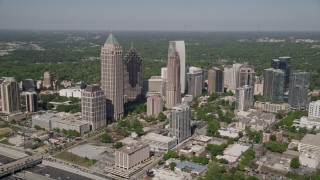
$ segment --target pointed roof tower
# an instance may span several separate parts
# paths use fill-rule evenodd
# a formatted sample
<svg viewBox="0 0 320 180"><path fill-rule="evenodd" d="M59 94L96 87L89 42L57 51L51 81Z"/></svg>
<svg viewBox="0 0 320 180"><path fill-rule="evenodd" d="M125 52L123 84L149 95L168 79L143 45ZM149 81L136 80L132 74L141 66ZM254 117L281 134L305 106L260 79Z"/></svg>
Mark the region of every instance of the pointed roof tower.
<svg viewBox="0 0 320 180"><path fill-rule="evenodd" d="M105 43L105 44L118 45L119 45L119 43L111 31L110 34L108 38Z"/></svg>

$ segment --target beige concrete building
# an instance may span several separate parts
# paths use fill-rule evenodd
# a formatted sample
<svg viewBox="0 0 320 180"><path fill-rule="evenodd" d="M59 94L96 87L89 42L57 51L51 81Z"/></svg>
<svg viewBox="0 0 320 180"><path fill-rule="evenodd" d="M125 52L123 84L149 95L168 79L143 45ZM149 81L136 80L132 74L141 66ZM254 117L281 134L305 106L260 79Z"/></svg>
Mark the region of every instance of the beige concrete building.
<svg viewBox="0 0 320 180"><path fill-rule="evenodd" d="M36 92L27 92L25 93L26 105L26 111L29 112L37 112L38 110L38 97Z"/></svg>
<svg viewBox="0 0 320 180"><path fill-rule="evenodd" d="M223 81L223 71L218 68L214 67L208 71L208 90L209 94L211 94L215 92L223 92L224 88Z"/></svg>
<svg viewBox="0 0 320 180"><path fill-rule="evenodd" d="M236 94L236 99L235 110L238 111L246 111L253 106L254 99L253 96L253 90L252 86L245 85L245 86L238 88L237 87Z"/></svg>
<svg viewBox="0 0 320 180"><path fill-rule="evenodd" d="M138 53L133 47L133 44L130 49L124 57L123 59L124 63L124 94L128 100L132 101L143 98L142 97L143 80L142 67L142 59Z"/></svg>
<svg viewBox="0 0 320 180"><path fill-rule="evenodd" d="M253 68L249 65L248 64L244 64L240 66L238 72L239 73L237 79L237 88L242 87L246 85L254 87L255 81L255 72Z"/></svg>
<svg viewBox="0 0 320 180"><path fill-rule="evenodd" d="M145 144L134 144L136 145L131 145L125 146L119 149L116 149L115 154L115 166L116 166L120 168L126 169L128 170L137 165L142 163L148 159L149 157L150 149L149 145Z"/></svg>
<svg viewBox="0 0 320 180"><path fill-rule="evenodd" d="M177 145L177 142L175 138L170 137L159 134L158 134L151 132L152 133L148 133L148 134L141 137L142 142L143 142L150 145L151 150L159 152L166 152L168 151Z"/></svg>
<svg viewBox="0 0 320 180"><path fill-rule="evenodd" d="M45 73L44 71L44 76L43 87L50 88L48 87L53 87L54 77L54 75L48 71L46 71Z"/></svg>
<svg viewBox="0 0 320 180"><path fill-rule="evenodd" d="M151 96L147 98L147 115L149 116L153 115L157 115L161 112L163 111L163 101L161 97L162 96Z"/></svg>
<svg viewBox="0 0 320 180"><path fill-rule="evenodd" d="M63 129L70 130L74 130L80 133L81 134L83 134L90 131L90 126L89 122L81 120L80 114L77 116L65 116L60 118L53 121L52 122L52 129L53 129L57 128L61 130Z"/></svg>
<svg viewBox="0 0 320 180"><path fill-rule="evenodd" d="M231 65L233 66L225 67L224 70L224 86L226 87L228 91L230 90L234 92L236 92L235 91L237 87L237 81L239 73L239 68L243 65L238 63L236 64Z"/></svg>
<svg viewBox="0 0 320 180"><path fill-rule="evenodd" d="M13 77L8 77L4 79L0 86L2 86L0 88L2 107L2 112L6 114L13 114L17 113L21 111L20 99L19 90L19 86L18 84Z"/></svg>
<svg viewBox="0 0 320 180"><path fill-rule="evenodd" d="M99 85L88 85L85 90L81 92L81 100L82 116L82 120L89 122L92 130L95 130L106 125L107 124L106 115L106 101L105 96L103 91L100 87Z"/></svg>
<svg viewBox="0 0 320 180"><path fill-rule="evenodd" d="M166 96L166 106L167 108L171 108L180 103L181 101L181 93L180 74L180 61L179 54L176 49L176 43L172 40L169 44L168 55L167 74Z"/></svg>
<svg viewBox="0 0 320 180"><path fill-rule="evenodd" d="M276 112L281 111L283 111L288 112L290 109L290 105L287 103L282 103L276 104L278 103L264 102L257 101L254 103L254 107L262 110L266 112L278 113Z"/></svg>
<svg viewBox="0 0 320 180"><path fill-rule="evenodd" d="M101 49L101 87L105 94L106 98L107 118L109 119L113 119L117 120L122 118L124 113L124 91L123 84L124 86L123 69L122 48L112 33L111 33Z"/></svg>
<svg viewBox="0 0 320 180"><path fill-rule="evenodd" d="M191 67L190 66L189 71L187 74L187 94L191 95L194 97L196 97L202 94L202 90L204 89L204 72L201 68L197 67Z"/></svg>

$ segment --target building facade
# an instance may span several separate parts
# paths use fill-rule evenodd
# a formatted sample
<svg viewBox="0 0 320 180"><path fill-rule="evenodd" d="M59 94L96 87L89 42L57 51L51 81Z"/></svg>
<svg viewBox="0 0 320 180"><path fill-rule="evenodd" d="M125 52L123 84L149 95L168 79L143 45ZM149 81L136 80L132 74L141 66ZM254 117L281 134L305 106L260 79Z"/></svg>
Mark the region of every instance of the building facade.
<svg viewBox="0 0 320 180"><path fill-rule="evenodd" d="M27 92L25 93L26 105L26 111L29 112L37 112L38 110L38 97L36 92Z"/></svg>
<svg viewBox="0 0 320 180"><path fill-rule="evenodd" d="M166 106L167 108L171 108L180 103L181 101L181 95L180 72L181 68L180 67L180 59L178 51L176 49L176 42L172 41L169 43L168 56L167 75L166 95Z"/></svg>
<svg viewBox="0 0 320 180"><path fill-rule="evenodd" d="M292 107L298 109L306 109L308 104L308 93L310 81L310 77L309 73L305 72L293 72L291 75L290 79L289 88L289 95L288 102L291 106Z"/></svg>
<svg viewBox="0 0 320 180"><path fill-rule="evenodd" d="M120 168L122 168L128 170L137 165L142 163L148 159L149 157L150 148L149 145L145 144L131 144L133 145L128 145L123 147L119 149L116 149L115 154L115 165Z"/></svg>
<svg viewBox="0 0 320 180"><path fill-rule="evenodd" d="M17 113L21 111L20 98L19 90L19 86L18 84L13 77L8 77L10 78L6 78L1 84L0 90L2 102L2 112L6 114L13 114Z"/></svg>
<svg viewBox="0 0 320 180"><path fill-rule="evenodd" d="M162 96L151 96L147 98L147 115L150 116L155 116L159 114L159 113L163 111L163 101L161 97Z"/></svg>
<svg viewBox="0 0 320 180"><path fill-rule="evenodd" d="M92 130L95 130L106 125L107 124L106 115L106 101L105 96L103 91L100 87L99 85L88 85L85 90L81 92L81 102L82 116L82 120L89 122Z"/></svg>
<svg viewBox="0 0 320 180"><path fill-rule="evenodd" d="M172 137L176 138L178 144L182 142L191 136L191 111L189 106L185 104L181 104L172 108L172 109L167 115L169 119L169 136Z"/></svg>
<svg viewBox="0 0 320 180"><path fill-rule="evenodd" d="M111 32L108 38L101 49L101 87L105 94L106 99L107 117L109 119L113 119L117 120L122 118L124 113L124 103L123 72L122 47Z"/></svg>
<svg viewBox="0 0 320 180"><path fill-rule="evenodd" d="M223 92L224 88L223 81L223 71L218 68L214 67L208 71L208 90L209 94L211 94L215 92Z"/></svg>
<svg viewBox="0 0 320 180"><path fill-rule="evenodd" d="M245 86L238 88L237 87L236 94L236 98L235 109L238 111L245 111L252 107L253 105L254 98L253 97L253 87L251 86L245 85Z"/></svg>
<svg viewBox="0 0 320 180"><path fill-rule="evenodd" d="M36 85L36 81L33 79L26 79L21 81L22 87L22 91L35 91L37 89Z"/></svg>
<svg viewBox="0 0 320 180"><path fill-rule="evenodd" d="M148 133L148 134L141 137L142 142L146 143L144 144L149 144L151 150L159 152L166 152L168 151L177 145L177 142L175 138L170 137L159 134L154 133L150 132L152 133Z"/></svg>
<svg viewBox="0 0 320 180"><path fill-rule="evenodd" d="M231 65L233 66L225 67L224 70L224 85L227 89L229 92L229 90L235 92L235 91L237 87L237 81L239 73L239 68L243 65L242 64L237 64L239 63L235 64Z"/></svg>
<svg viewBox="0 0 320 180"><path fill-rule="evenodd" d="M192 97L196 97L202 94L202 91L204 87L204 72L201 68L195 67L191 67L190 66L189 71L187 74L187 94L192 95L194 96Z"/></svg>
<svg viewBox="0 0 320 180"><path fill-rule="evenodd" d="M128 100L132 101L136 100L140 100L142 97L143 80L142 67L142 59L139 55L137 51L133 48L133 44L132 46L123 59L124 61L124 94Z"/></svg>
<svg viewBox="0 0 320 180"><path fill-rule="evenodd" d="M287 57L283 56L285 57L280 57L277 59L273 59L271 62L271 68L275 69L279 69L284 71L285 73L285 87L288 87L289 83L290 72L291 66L291 57Z"/></svg>
<svg viewBox="0 0 320 180"><path fill-rule="evenodd" d="M283 111L288 112L290 109L290 105L286 103L276 104L278 103L264 102L257 101L254 103L254 107L262 110L266 112L277 113L279 111Z"/></svg>
<svg viewBox="0 0 320 180"><path fill-rule="evenodd" d="M53 87L54 78L54 74L50 73L52 72L47 71L45 73L44 71L44 76L43 87L50 88L48 87Z"/></svg>
<svg viewBox="0 0 320 180"><path fill-rule="evenodd" d="M181 94L184 94L186 90L186 59L185 46L185 42L181 40L182 41L173 41L175 44L175 48L178 53L180 62L180 86L181 86L180 90Z"/></svg>
<svg viewBox="0 0 320 180"><path fill-rule="evenodd" d="M255 72L253 68L249 65L248 64L244 64L240 66L238 72L239 73L237 79L237 88L240 87L242 87L246 85L254 87L255 81Z"/></svg>
<svg viewBox="0 0 320 180"><path fill-rule="evenodd" d="M309 104L308 116L311 117L320 118L320 100L316 101L314 101Z"/></svg>
<svg viewBox="0 0 320 180"><path fill-rule="evenodd" d="M270 68L264 70L264 79L263 92L263 96L269 100L276 103L282 103L284 102L285 84L285 73L283 70Z"/></svg>

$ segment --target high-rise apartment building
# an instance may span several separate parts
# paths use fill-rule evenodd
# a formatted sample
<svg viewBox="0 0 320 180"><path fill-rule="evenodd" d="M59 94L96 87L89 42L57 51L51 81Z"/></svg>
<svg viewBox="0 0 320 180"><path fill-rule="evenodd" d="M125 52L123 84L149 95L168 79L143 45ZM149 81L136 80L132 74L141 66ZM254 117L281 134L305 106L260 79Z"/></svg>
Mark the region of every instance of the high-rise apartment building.
<svg viewBox="0 0 320 180"><path fill-rule="evenodd" d="M35 91L37 89L36 82L34 79L26 79L21 81L22 87L22 91Z"/></svg>
<svg viewBox="0 0 320 180"><path fill-rule="evenodd" d="M253 87L251 86L245 85L245 86L237 88L236 93L236 100L235 109L238 111L245 111L252 107L253 105L254 98L253 97Z"/></svg>
<svg viewBox="0 0 320 180"><path fill-rule="evenodd" d="M246 85L254 87L255 79L255 72L253 68L249 65L248 64L244 64L240 66L238 72L239 73L237 79L237 88L240 87L242 87Z"/></svg>
<svg viewBox="0 0 320 180"><path fill-rule="evenodd" d="M310 102L309 106L308 115L310 117L320 118L320 100L316 101Z"/></svg>
<svg viewBox="0 0 320 180"><path fill-rule="evenodd" d="M147 98L147 115L149 116L153 115L157 115L161 112L163 111L163 101L161 97L162 96L158 96L154 95L156 96L151 96Z"/></svg>
<svg viewBox="0 0 320 180"><path fill-rule="evenodd" d="M215 92L223 92L224 88L223 83L223 71L218 68L214 67L208 71L208 90L209 94L211 94Z"/></svg>
<svg viewBox="0 0 320 180"><path fill-rule="evenodd" d="M106 115L106 101L104 92L100 87L99 85L88 85L81 93L81 102L82 116L82 120L88 121L90 124L90 128L91 130L95 130L106 125L107 124Z"/></svg>
<svg viewBox="0 0 320 180"><path fill-rule="evenodd" d="M5 78L3 82L2 81L0 89L1 88L0 93L1 91L2 107L2 112L6 114L14 114L20 112L21 108L20 101L19 86L18 84L13 77L7 77L9 78Z"/></svg>
<svg viewBox="0 0 320 180"><path fill-rule="evenodd" d="M38 110L38 97L36 92L27 92L25 93L26 107L26 111L29 112L37 112Z"/></svg>
<svg viewBox="0 0 320 180"><path fill-rule="evenodd" d="M310 76L308 72L298 72L298 71L292 73L290 78L289 89L289 95L288 102L291 106L292 107L298 109L306 109L308 104L308 93L310 81Z"/></svg>
<svg viewBox="0 0 320 180"><path fill-rule="evenodd" d="M284 71L280 69L277 69L269 68L264 70L264 79L263 92L263 96L269 100L276 103L282 103L284 102L285 84L285 78L286 76Z"/></svg>
<svg viewBox="0 0 320 180"><path fill-rule="evenodd" d="M161 77L165 82L167 79L167 67L162 67L161 70Z"/></svg>
<svg viewBox="0 0 320 180"><path fill-rule="evenodd" d="M235 91L237 87L237 81L239 73L239 68L243 65L238 63L236 64L231 65L233 66L225 67L224 70L224 85L227 89L228 91L230 90L234 92L236 92Z"/></svg>
<svg viewBox="0 0 320 180"><path fill-rule="evenodd" d="M120 44L119 44L117 40L111 32L108 38L101 49L101 87L104 92L106 97L106 101L107 115L108 119L113 119L117 120L122 118L124 113L124 94L123 71L122 48Z"/></svg>
<svg viewBox="0 0 320 180"><path fill-rule="evenodd" d="M185 104L181 104L174 107L169 111L167 115L169 120L169 136L174 137L177 139L177 143L180 143L191 136L191 111L189 106Z"/></svg>
<svg viewBox="0 0 320 180"><path fill-rule="evenodd" d="M284 71L285 73L285 84L286 88L288 87L289 83L290 74L291 64L291 57L287 57L283 56L285 57L280 57L277 59L273 59L271 62L271 68L276 69L280 69Z"/></svg>
<svg viewBox="0 0 320 180"><path fill-rule="evenodd" d="M141 99L142 95L143 82L142 65L142 59L139 55L137 51L133 48L133 44L132 46L123 59L124 59L124 94L127 98L127 99L132 101Z"/></svg>
<svg viewBox="0 0 320 180"><path fill-rule="evenodd" d="M176 42L172 40L169 44L168 55L167 74L166 96L166 106L167 108L171 108L180 103L181 101L181 93L180 74L180 61L179 54L176 49Z"/></svg>
<svg viewBox="0 0 320 180"><path fill-rule="evenodd" d="M175 49L178 53L180 62L180 86L181 86L180 90L181 94L184 94L186 90L186 58L185 46L185 42L181 40L182 41L173 41L171 42L175 42Z"/></svg>
<svg viewBox="0 0 320 180"><path fill-rule="evenodd" d="M201 68L195 67L191 67L190 66L189 71L187 74L187 94L191 95L194 97L196 97L202 94L202 90L204 89L204 72Z"/></svg>
<svg viewBox="0 0 320 180"><path fill-rule="evenodd" d="M44 71L44 76L43 87L50 88L48 87L53 87L54 78L54 74L50 73L52 72L47 71L45 73Z"/></svg>
<svg viewBox="0 0 320 180"><path fill-rule="evenodd" d="M115 150L115 165L120 168L122 168L128 170L137 165L145 161L149 158L150 150L150 146L147 144L131 144L133 145L128 145L121 148Z"/></svg>

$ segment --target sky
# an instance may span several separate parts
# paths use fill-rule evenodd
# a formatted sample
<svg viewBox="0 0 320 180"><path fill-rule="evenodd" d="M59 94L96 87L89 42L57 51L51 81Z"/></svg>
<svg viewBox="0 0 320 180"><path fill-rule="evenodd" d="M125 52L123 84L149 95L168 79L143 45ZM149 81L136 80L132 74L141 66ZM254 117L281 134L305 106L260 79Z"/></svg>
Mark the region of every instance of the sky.
<svg viewBox="0 0 320 180"><path fill-rule="evenodd" d="M60 30L121 30L138 31L142 30L163 31L205 31L320 31L320 0L0 0L0 29L27 29Z"/></svg>

